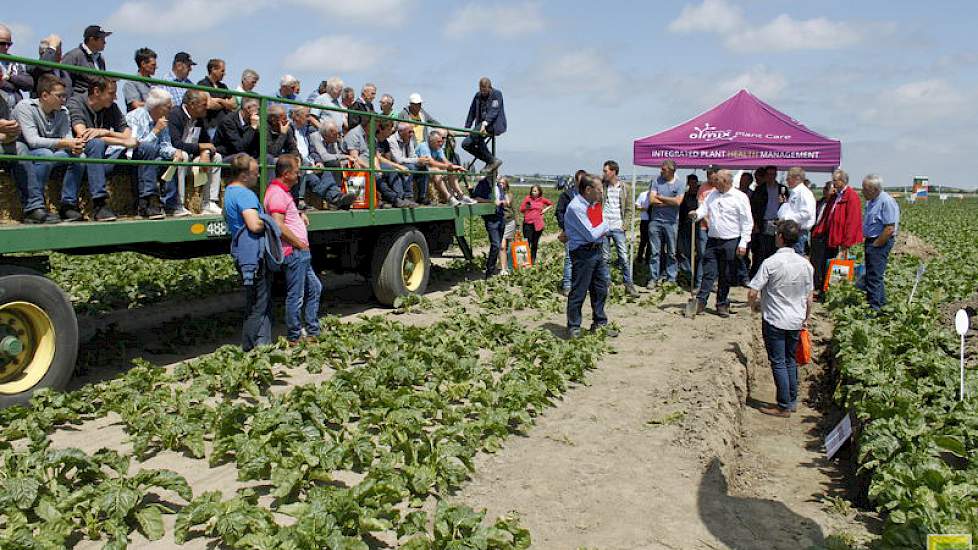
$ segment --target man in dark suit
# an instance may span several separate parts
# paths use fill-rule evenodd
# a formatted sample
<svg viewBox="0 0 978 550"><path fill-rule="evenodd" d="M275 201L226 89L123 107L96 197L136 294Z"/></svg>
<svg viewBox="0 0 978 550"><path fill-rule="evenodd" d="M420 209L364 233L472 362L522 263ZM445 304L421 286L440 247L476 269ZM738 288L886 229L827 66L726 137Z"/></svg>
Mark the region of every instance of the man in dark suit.
<svg viewBox="0 0 978 550"><path fill-rule="evenodd" d="M767 166L756 172L756 187L750 198L751 211L754 225L751 243L751 263L749 272L751 278L756 274L764 260L776 252L775 239L777 215L777 211L787 195L787 187L778 183L777 178L777 168L773 166Z"/></svg>
<svg viewBox="0 0 978 550"><path fill-rule="evenodd" d="M236 155L247 154L253 158L259 158L259 103L257 99L251 98L244 98L240 110L227 114L219 124L214 140L217 151L223 156L226 162L230 162Z"/></svg>
<svg viewBox="0 0 978 550"><path fill-rule="evenodd" d="M188 90L184 95L182 105L173 107L168 118L168 122L172 145L177 149L184 150L193 162L208 163L221 163L222 159L206 130L204 119L207 113L207 107L210 97L208 92L197 90ZM206 181L202 186L202 215L222 215L222 210L217 204L221 187L220 167L199 167L196 172L206 172ZM164 207L174 216L186 215L184 205L185 196L184 189L188 167L178 167L175 184L173 179L167 182L164 194Z"/></svg>
<svg viewBox="0 0 978 550"><path fill-rule="evenodd" d="M479 90L472 100L465 124L465 128L471 128L478 132L483 132L490 137L500 135L506 131L507 127L502 92L492 88L491 82L488 78L484 77L479 80ZM477 159L486 163L485 171L493 173L501 166L502 160L494 157L487 145L484 136L473 132L462 142L462 148L471 154Z"/></svg>

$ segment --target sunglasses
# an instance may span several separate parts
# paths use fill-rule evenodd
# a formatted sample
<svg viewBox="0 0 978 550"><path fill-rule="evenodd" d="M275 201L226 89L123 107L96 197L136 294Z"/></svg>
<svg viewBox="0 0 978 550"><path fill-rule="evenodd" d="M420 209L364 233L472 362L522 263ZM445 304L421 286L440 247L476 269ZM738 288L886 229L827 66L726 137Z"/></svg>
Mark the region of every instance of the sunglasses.
<svg viewBox="0 0 978 550"><path fill-rule="evenodd" d="M5 41L0 41L0 46L5 47L9 47L13 45L13 42Z"/></svg>

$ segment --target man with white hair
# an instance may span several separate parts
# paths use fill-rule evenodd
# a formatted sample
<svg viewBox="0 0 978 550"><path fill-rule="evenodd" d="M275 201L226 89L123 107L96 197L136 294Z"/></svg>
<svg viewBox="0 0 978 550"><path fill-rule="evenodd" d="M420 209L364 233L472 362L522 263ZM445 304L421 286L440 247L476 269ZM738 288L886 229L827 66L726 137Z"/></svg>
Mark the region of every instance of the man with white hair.
<svg viewBox="0 0 978 550"><path fill-rule="evenodd" d="M171 141L167 116L172 108L172 99L169 92L161 88L151 88L146 96L142 106L127 113L126 120L133 132L133 136L139 143L138 148L142 150L144 158L155 160L173 160L179 162L186 162L188 158L185 152L174 147ZM160 167L156 165L145 165L137 167L138 179L138 215L148 219L163 219L164 214L160 206L160 196L156 184Z"/></svg>
<svg viewBox="0 0 978 550"><path fill-rule="evenodd" d="M428 168L435 171L454 172L464 171L464 167L450 162L445 155L443 147L445 138L441 129L432 129L429 133L427 142L419 144L415 152L420 162L425 163ZM457 206L461 204L473 204L477 202L470 197L463 194L458 184L458 178L454 175L446 175L439 174L430 176L435 187L446 201L453 206ZM427 185L427 175L423 185Z"/></svg>
<svg viewBox="0 0 978 550"><path fill-rule="evenodd" d="M862 195L867 202L863 215L863 229L865 253L865 273L863 279L863 285L870 307L878 312L886 304L884 278L890 252L894 244L894 238L898 230L900 215L899 207L895 199L882 189L882 178L875 174L868 174L862 182Z"/></svg>
<svg viewBox="0 0 978 550"><path fill-rule="evenodd" d="M340 97L344 88L344 82L339 77L332 77L326 80L326 89L325 93L319 95L313 102L317 104L324 105L336 108L343 108L340 101ZM342 129L345 118L342 112L322 109L312 113L311 114L321 122L327 118L332 119L337 128Z"/></svg>
<svg viewBox="0 0 978 550"><path fill-rule="evenodd" d="M427 164L416 155L417 145L412 123L400 122L397 127L397 131L388 138L391 156L395 162L411 171L426 170ZM427 196L427 185L418 185L418 190L413 190L414 181L423 182L423 177L415 174L402 174L402 189L411 190L411 198L416 198L418 204L425 205L431 204Z"/></svg>
<svg viewBox="0 0 978 550"><path fill-rule="evenodd" d="M291 100L298 100L300 88L300 83L298 79L292 75L286 73L280 80L280 85L275 97ZM293 106L289 104L280 103L288 110Z"/></svg>
<svg viewBox="0 0 978 550"><path fill-rule="evenodd" d="M689 219L697 221L707 218L709 222L708 235L702 265L704 274L697 298L696 315L705 311L706 303L715 283L719 283L716 298L717 313L721 318L729 317L729 287L736 282L737 266L736 258L746 254L753 227L753 220L749 200L745 194L734 187L731 172L721 169L716 176L716 188L708 194L696 210L689 213Z"/></svg>
<svg viewBox="0 0 978 550"><path fill-rule="evenodd" d="M254 70L247 67L242 73L239 85L234 89L239 92L252 92L256 86L261 76ZM243 98L240 96L234 96L235 101L239 110L241 107Z"/></svg>
<svg viewBox="0 0 978 550"><path fill-rule="evenodd" d="M352 105L351 109L357 111L374 113L376 111L373 104L373 100L375 99L377 90L376 85L372 83L366 83L362 88L360 98ZM356 114L350 114L348 117L348 128L352 130L355 126L361 125L363 120L368 117Z"/></svg>
<svg viewBox="0 0 978 550"><path fill-rule="evenodd" d="M311 158L310 136L317 131L309 122L309 108L302 106L295 106L290 113L292 139L295 141L301 166L314 166L318 164ZM291 190L297 206L300 211L310 209L305 200L307 185L311 183L315 186L320 178L318 174L309 170L300 170L298 182Z"/></svg>
<svg viewBox="0 0 978 550"><path fill-rule="evenodd" d="M809 237L810 231L814 225L815 219L816 201L812 192L805 184L805 170L800 167L793 167L788 170L786 182L789 190L788 200L781 205L777 215L778 219L783 221L788 220L797 222L799 227L798 239L794 246L794 251L804 256Z"/></svg>
<svg viewBox="0 0 978 550"><path fill-rule="evenodd" d="M254 158L259 158L259 101L254 98L244 98L239 109L233 113L229 113L219 125L214 138L214 142L217 150L228 163L237 155L246 154Z"/></svg>
<svg viewBox="0 0 978 550"><path fill-rule="evenodd" d="M400 118L416 120L416 121L434 124L440 124L438 120L434 119L423 107L423 101L422 96L416 92L409 95L409 104L400 112ZM418 124L413 126L413 131L415 135L415 140L420 143L426 141L430 127Z"/></svg>
<svg viewBox="0 0 978 550"><path fill-rule="evenodd" d="M383 94L380 100L380 113L386 116L393 116L392 113L394 105L394 98L389 94Z"/></svg>
<svg viewBox="0 0 978 550"><path fill-rule="evenodd" d="M34 89L31 93L31 98L39 98L39 93L37 87L42 75L47 74L51 74L61 80L65 85L65 90L67 97L71 97L73 91L71 74L62 69L56 69L45 67L38 65L28 67L28 71L32 76L34 80ZM48 61L58 63L62 63L62 39L57 34L50 34L39 41L39 59L43 61Z"/></svg>
<svg viewBox="0 0 978 550"><path fill-rule="evenodd" d="M344 150L338 125L332 118L327 117L322 120L318 132L311 134L309 138L311 149L310 155L316 165L328 168L340 168L347 163L352 161L351 156ZM342 193L339 183L340 175L335 171L323 171L318 182L313 181L312 192L321 197L329 209L349 209L355 198L354 193Z"/></svg>
<svg viewBox="0 0 978 550"><path fill-rule="evenodd" d="M205 128L204 119L210 97L208 92L197 90L188 90L184 95L183 104L172 108L168 117L171 142L174 147L183 151L195 162L206 163L221 163L222 159ZM222 215L222 210L217 204L221 185L220 166L199 167L192 171L198 172L203 171L207 174L202 191L202 215ZM185 216L189 214L185 208L185 181L189 168L180 166L174 179L167 182L164 198L164 207L174 216Z"/></svg>
<svg viewBox="0 0 978 550"><path fill-rule="evenodd" d="M34 86L34 79L23 64L6 61L0 61L0 93L11 109L23 98L22 92L30 92ZM0 24L0 53L8 55L13 42L11 29L5 25Z"/></svg>

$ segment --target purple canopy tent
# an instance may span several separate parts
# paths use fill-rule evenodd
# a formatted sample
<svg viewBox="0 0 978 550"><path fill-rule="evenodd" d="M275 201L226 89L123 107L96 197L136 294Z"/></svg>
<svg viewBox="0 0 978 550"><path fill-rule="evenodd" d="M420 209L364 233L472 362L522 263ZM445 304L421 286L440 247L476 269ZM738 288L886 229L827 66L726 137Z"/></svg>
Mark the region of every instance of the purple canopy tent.
<svg viewBox="0 0 978 550"><path fill-rule="evenodd" d="M811 131L799 122L761 101L746 90L742 91L710 110L669 130L634 141L633 164L643 166L659 166L665 159L672 159L681 168L704 168L712 164L725 168L754 168L770 165L783 169L793 166L800 166L811 171L831 171L841 164L841 143Z"/></svg>

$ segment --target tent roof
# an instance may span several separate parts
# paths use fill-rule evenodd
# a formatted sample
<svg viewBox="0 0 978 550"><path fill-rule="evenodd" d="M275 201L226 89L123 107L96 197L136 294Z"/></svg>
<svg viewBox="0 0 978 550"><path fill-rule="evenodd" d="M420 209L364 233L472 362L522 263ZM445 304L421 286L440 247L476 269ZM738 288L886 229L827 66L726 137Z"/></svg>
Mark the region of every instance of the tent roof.
<svg viewBox="0 0 978 550"><path fill-rule="evenodd" d="M817 170L831 170L841 163L841 143L810 130L801 123L758 99L746 90L742 90L726 101L688 121L654 135L634 141L634 163L638 165L657 166L670 157L681 167L704 167L711 164L732 168L752 168L767 165L782 167L799 166Z"/></svg>

